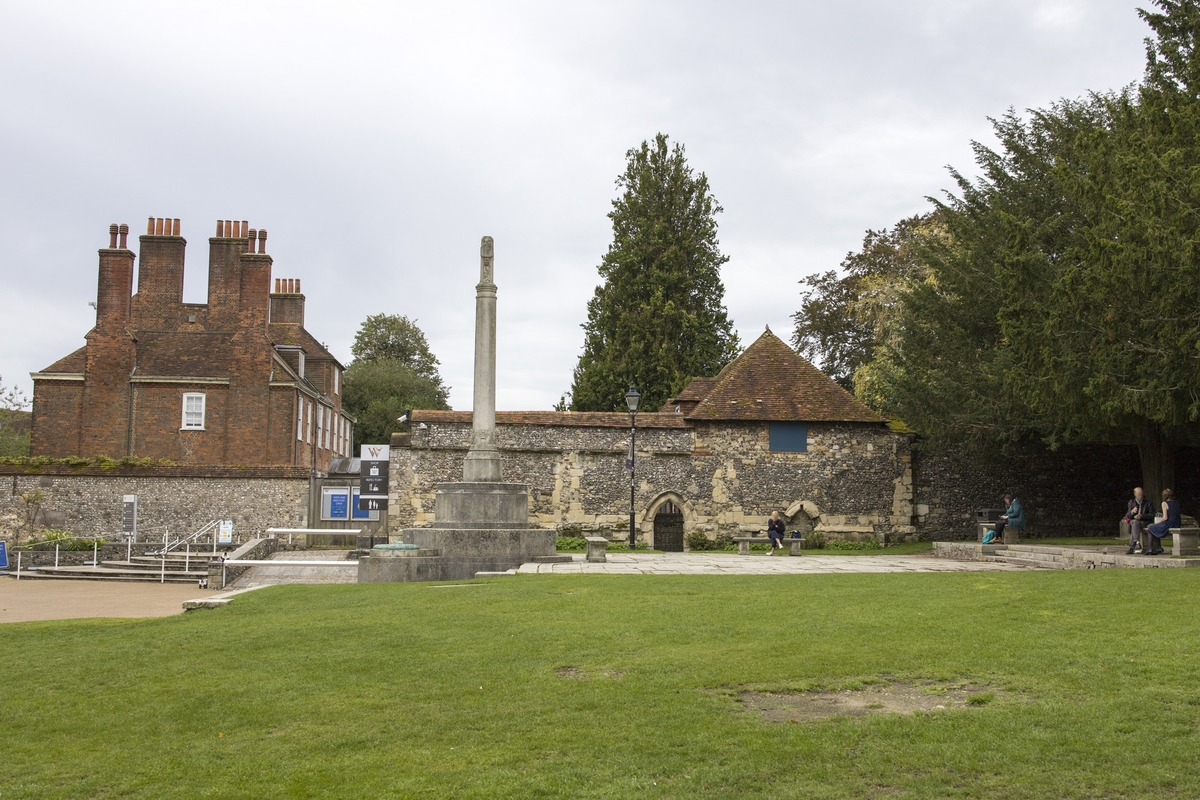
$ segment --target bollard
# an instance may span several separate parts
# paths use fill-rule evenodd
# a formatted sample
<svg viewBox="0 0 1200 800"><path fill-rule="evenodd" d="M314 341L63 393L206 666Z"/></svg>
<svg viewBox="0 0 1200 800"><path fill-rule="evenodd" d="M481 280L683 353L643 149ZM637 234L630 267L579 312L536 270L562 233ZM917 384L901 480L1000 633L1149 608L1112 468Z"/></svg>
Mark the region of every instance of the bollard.
<svg viewBox="0 0 1200 800"><path fill-rule="evenodd" d="M21 567L21 561L22 551L18 550L17 553L17 569L16 578L19 582L20 579Z"/></svg>
<svg viewBox="0 0 1200 800"><path fill-rule="evenodd" d="M55 549L55 561L54 566L56 570L59 565L59 546L56 542Z"/></svg>

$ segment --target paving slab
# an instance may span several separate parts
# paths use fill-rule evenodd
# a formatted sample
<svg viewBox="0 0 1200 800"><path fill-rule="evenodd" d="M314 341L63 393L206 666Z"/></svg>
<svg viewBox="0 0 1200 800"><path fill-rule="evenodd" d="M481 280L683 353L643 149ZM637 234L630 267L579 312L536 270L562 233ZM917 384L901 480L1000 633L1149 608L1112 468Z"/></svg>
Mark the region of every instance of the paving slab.
<svg viewBox="0 0 1200 800"><path fill-rule="evenodd" d="M315 566L309 567L293 565L269 566L254 566L229 584L231 588L242 589L281 584L336 584L357 583L358 560L348 560L349 550L323 550L285 551L272 554L268 560L303 561L345 561L345 566Z"/></svg>
<svg viewBox="0 0 1200 800"><path fill-rule="evenodd" d="M570 563L548 564L523 564L517 572L521 574L635 574L668 575L694 574L707 575L765 575L887 573L907 572L911 573L1021 571L1027 569L1020 565L996 562L960 561L926 555L856 555L852 556L808 555L799 557L721 553L614 553L609 551L606 563L586 562L581 555Z"/></svg>

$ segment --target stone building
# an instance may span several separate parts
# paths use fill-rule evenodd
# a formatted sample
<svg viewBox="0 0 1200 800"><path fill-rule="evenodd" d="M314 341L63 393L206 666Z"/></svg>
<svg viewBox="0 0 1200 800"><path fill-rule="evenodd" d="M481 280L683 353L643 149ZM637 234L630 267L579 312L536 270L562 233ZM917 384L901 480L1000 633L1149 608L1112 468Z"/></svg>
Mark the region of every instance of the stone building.
<svg viewBox="0 0 1200 800"><path fill-rule="evenodd" d="M849 538L905 536L914 533L910 437L897 432L768 330L715 378L695 378L659 412L638 413L634 513L640 536L660 549L682 550L685 531L698 530L710 535L764 531L768 513L778 509L791 527L805 532L818 525L824 531ZM529 484L530 523L563 531L602 532L619 539L628 530L630 418L627 413L497 412L497 442L503 453L505 480ZM471 413L450 411L416 411L412 433L393 436L391 480L391 529L432 524L437 483L460 480L462 459L471 441Z"/></svg>
<svg viewBox="0 0 1200 800"><path fill-rule="evenodd" d="M185 239L180 235L180 219L151 219L140 243L136 294L133 290L135 254L126 246L127 226L110 226L108 247L100 250L95 327L85 335L86 345L35 374L30 453L36 457L98 456L166 459L181 465L306 467L313 473L326 472L332 458L351 455L353 419L342 411L341 382L343 367L304 327L304 299L298 279L272 279L272 258L266 252L267 232L238 221L217 221L216 235L209 239L207 303L183 303Z"/></svg>

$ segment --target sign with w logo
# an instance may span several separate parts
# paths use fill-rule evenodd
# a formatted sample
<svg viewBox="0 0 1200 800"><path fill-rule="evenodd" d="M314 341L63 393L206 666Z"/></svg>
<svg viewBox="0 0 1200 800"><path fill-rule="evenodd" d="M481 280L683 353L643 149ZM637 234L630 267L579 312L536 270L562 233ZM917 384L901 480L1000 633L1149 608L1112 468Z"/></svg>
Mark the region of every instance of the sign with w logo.
<svg viewBox="0 0 1200 800"><path fill-rule="evenodd" d="M390 445L362 445L360 449L360 482L359 511L376 511L386 509L388 501L388 479L390 456Z"/></svg>

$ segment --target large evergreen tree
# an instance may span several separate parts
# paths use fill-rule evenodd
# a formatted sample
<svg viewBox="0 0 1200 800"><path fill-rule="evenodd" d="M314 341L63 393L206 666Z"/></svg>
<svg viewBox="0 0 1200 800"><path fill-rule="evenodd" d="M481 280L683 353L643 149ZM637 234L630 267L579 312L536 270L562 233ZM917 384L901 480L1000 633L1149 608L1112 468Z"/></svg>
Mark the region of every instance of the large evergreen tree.
<svg viewBox="0 0 1200 800"><path fill-rule="evenodd" d="M1058 103L1023 120L1012 112L994 123L1000 149L975 148L983 177L974 183L956 174L960 193L937 205L948 235L926 243L924 256L930 279L910 284L901 301L897 339L879 344L874 361L860 371L877 402L926 433L1005 440L1036 436L1051 444L1076 441L1136 442L1141 452L1144 482L1151 497L1173 482L1173 446L1183 427L1200 420L1200 172L1200 5L1194 0L1157 0L1162 13L1140 12L1153 29L1145 81L1134 89Z"/></svg>
<svg viewBox="0 0 1200 800"><path fill-rule="evenodd" d="M347 369L344 378L343 405L357 420L354 430L355 448L365 443L387 443L392 433L403 429L406 425L398 421L406 409L448 409L448 387L444 386L437 367L439 362L430 349L423 333L414 320L398 315L378 314L367 317L356 334L351 350L354 360Z"/></svg>
<svg viewBox="0 0 1200 800"><path fill-rule="evenodd" d="M634 384L643 395L642 408L654 410L679 391L690 376L712 376L740 352L738 339L723 304L724 291L719 269L728 259L718 248L716 214L722 210L710 191L705 173L696 174L688 165L682 144L669 145L667 135L658 134L653 142L628 151L626 171L615 181L621 192L610 213L614 238L598 269L603 281L589 302L584 347L574 374L570 408L581 411L624 410L624 393Z"/></svg>

